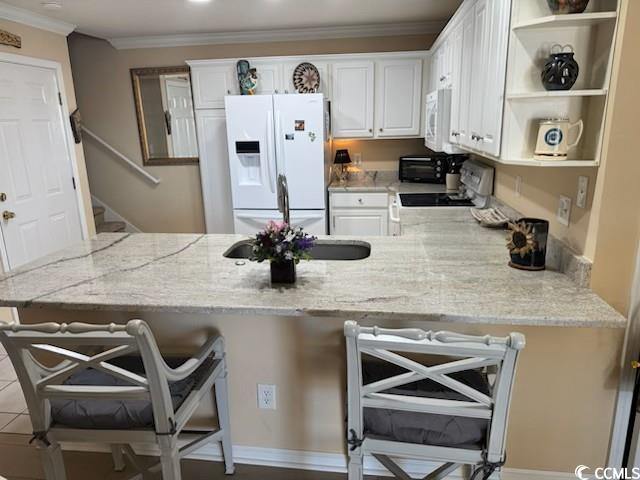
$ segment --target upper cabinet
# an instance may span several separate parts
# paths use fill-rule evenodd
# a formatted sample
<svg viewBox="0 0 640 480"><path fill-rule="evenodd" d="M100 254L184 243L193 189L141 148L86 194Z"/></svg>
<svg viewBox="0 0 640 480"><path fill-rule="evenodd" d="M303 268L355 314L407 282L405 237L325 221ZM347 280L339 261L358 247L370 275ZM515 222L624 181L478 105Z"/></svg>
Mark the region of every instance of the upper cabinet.
<svg viewBox="0 0 640 480"><path fill-rule="evenodd" d="M254 60L250 62L251 68L256 68L257 72L257 86L255 94L262 95L285 93L285 89L283 79L283 66L281 62Z"/></svg>
<svg viewBox="0 0 640 480"><path fill-rule="evenodd" d="M418 136L420 128L422 63L421 59L400 59L396 60L383 60L376 62L376 75L375 129L377 137Z"/></svg>
<svg viewBox="0 0 640 480"><path fill-rule="evenodd" d="M194 105L196 109L209 109L224 108L224 97L227 95L233 95L239 93L237 78L235 74L235 62L226 62L210 65L196 66L196 69L192 63L192 84L194 100Z"/></svg>
<svg viewBox="0 0 640 480"><path fill-rule="evenodd" d="M374 61L345 61L333 64L332 73L333 78L332 87L332 126L333 136L337 138L362 138L373 137L374 77Z"/></svg>

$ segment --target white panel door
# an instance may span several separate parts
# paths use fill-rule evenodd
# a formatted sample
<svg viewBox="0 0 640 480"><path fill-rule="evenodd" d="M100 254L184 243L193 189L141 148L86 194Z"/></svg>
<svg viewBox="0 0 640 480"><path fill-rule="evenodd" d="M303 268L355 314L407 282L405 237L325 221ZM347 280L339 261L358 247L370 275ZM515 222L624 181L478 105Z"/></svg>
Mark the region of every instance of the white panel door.
<svg viewBox="0 0 640 480"><path fill-rule="evenodd" d="M64 123L68 118L63 114L59 99L59 90L55 70L0 62L0 193L6 194L6 199L0 202L0 211L14 217L6 219L0 213L0 223L10 268L14 269L37 258L66 247L83 239L76 193L74 187L73 172Z"/></svg>
<svg viewBox="0 0 640 480"><path fill-rule="evenodd" d="M268 95L282 93L284 89L282 78L283 76L283 66L278 63L263 63L259 61L253 61L249 64L252 68L256 68L258 81L257 79L256 95Z"/></svg>
<svg viewBox="0 0 640 480"><path fill-rule="evenodd" d="M332 74L332 125L334 138L360 138L373 137L374 76L374 63L370 61L349 61L333 63Z"/></svg>
<svg viewBox="0 0 640 480"><path fill-rule="evenodd" d="M289 204L291 209L325 209L326 202L324 152L325 143L324 120L324 100L322 94L291 94L289 95L274 95L275 139L276 156L278 163L278 172L286 174L289 194Z"/></svg>
<svg viewBox="0 0 640 480"><path fill-rule="evenodd" d="M474 78L472 77L475 35L475 5L466 15L462 22L462 54L460 76L460 99L458 129L458 143L465 146L470 147L475 146L471 136L470 113L470 103Z"/></svg>
<svg viewBox="0 0 640 480"><path fill-rule="evenodd" d="M168 78L165 82L167 101L167 105L170 115L170 119L171 131L169 137L173 157L197 157L198 153L193 106L190 83L188 81L174 78Z"/></svg>
<svg viewBox="0 0 640 480"><path fill-rule="evenodd" d="M234 225L236 234L254 235L259 231L264 229L266 224L270 221L282 221L282 213L277 210L238 210L234 212ZM293 211L290 212L290 219L291 223L294 228L301 227L308 233L312 235L326 235L327 229L326 214L324 210Z"/></svg>
<svg viewBox="0 0 640 480"><path fill-rule="evenodd" d="M228 155L225 111L221 109L213 109L209 110L197 110L196 115L200 157L199 164L205 215L206 233L233 233L233 228L231 190Z"/></svg>
<svg viewBox="0 0 640 480"><path fill-rule="evenodd" d="M505 2L501 0L489 0L489 29L486 36L487 40L486 65L484 73L485 77L482 114L482 123L480 149L489 154L497 157L500 153L500 147L503 113L504 95L505 87L510 11L511 2Z"/></svg>
<svg viewBox="0 0 640 480"><path fill-rule="evenodd" d="M260 95L242 96L238 95L225 97L228 148L233 207L248 209L277 209L276 183L277 175L276 158L274 144L274 133L273 101L271 95Z"/></svg>
<svg viewBox="0 0 640 480"><path fill-rule="evenodd" d="M202 67L194 67L191 72L193 85L194 103L196 109L224 108L224 97L227 95L235 95L239 93L238 83L235 68L235 63L228 63Z"/></svg>
<svg viewBox="0 0 640 480"><path fill-rule="evenodd" d="M419 135L420 123L422 68L422 61L418 59L403 59L399 60L383 60L376 62L376 97L375 120L376 118L376 137L413 136Z"/></svg>
<svg viewBox="0 0 640 480"><path fill-rule="evenodd" d="M373 236L388 236L388 209L361 209L332 209L331 214L331 235Z"/></svg>
<svg viewBox="0 0 640 480"><path fill-rule="evenodd" d="M488 0L478 0L475 7L474 18L474 34L471 82L469 124L471 137L468 146L475 148L479 148L479 141L482 137L483 131L483 114L485 87L487 76L487 69L488 43L490 23L490 10Z"/></svg>

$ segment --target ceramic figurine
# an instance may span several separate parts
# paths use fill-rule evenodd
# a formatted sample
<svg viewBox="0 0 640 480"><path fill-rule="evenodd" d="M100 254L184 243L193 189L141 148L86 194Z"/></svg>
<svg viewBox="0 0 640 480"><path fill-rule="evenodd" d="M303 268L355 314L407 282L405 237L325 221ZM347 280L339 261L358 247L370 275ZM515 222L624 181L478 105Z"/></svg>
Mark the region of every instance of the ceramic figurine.
<svg viewBox="0 0 640 480"><path fill-rule="evenodd" d="M569 14L582 13L586 8L590 0L547 0L549 7L553 14Z"/></svg>
<svg viewBox="0 0 640 480"><path fill-rule="evenodd" d="M241 95L253 95L255 94L258 81L256 68L251 68L249 62L246 60L239 60L236 67Z"/></svg>
<svg viewBox="0 0 640 480"><path fill-rule="evenodd" d="M570 90L578 79L579 71L579 66L574 57L573 47L569 45L561 46L556 44L551 47L550 54L541 73L541 80L546 90Z"/></svg>

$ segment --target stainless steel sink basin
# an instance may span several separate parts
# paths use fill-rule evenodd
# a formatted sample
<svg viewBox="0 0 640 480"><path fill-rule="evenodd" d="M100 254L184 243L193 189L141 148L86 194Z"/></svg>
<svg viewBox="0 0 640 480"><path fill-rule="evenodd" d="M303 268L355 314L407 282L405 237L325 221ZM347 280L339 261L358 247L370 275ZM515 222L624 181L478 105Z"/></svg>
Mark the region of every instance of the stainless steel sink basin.
<svg viewBox="0 0 640 480"><path fill-rule="evenodd" d="M311 249L310 254L313 260L359 260L364 259L370 256L371 246L369 243L361 241L327 240L318 240L313 248ZM232 245L223 255L225 258L242 259L246 259L250 258L252 253L251 240L243 240Z"/></svg>

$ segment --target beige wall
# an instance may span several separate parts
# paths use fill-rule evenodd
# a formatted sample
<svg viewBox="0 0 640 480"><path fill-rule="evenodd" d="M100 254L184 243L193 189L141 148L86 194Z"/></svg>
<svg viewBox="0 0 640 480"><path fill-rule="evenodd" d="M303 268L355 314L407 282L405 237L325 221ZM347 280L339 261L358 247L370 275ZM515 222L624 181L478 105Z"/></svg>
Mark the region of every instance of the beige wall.
<svg viewBox="0 0 640 480"><path fill-rule="evenodd" d="M61 64L62 68L65 91L69 109L73 111L77 108L66 37L60 35L2 19L0 19L0 28L20 36L22 40L22 49L0 45L0 52L26 56L55 61ZM90 236L95 235L95 228L92 221L93 217L91 205L84 153L80 145L75 145L75 150L79 173L79 186L83 194L85 213L88 219ZM11 319L10 309L0 309L0 321L6 321ZM0 264L0 273L3 268Z"/></svg>
<svg viewBox="0 0 640 480"><path fill-rule="evenodd" d="M129 71L134 67L182 65L186 59L204 59L280 55L346 53L427 49L432 43L434 35L426 35L374 38L280 42L256 44L223 45L125 50L115 50L105 41L73 34L69 41L73 71L78 101L86 126L133 160L141 164L141 155ZM107 152L87 138L84 145L92 193L145 232L204 232L204 218L198 166L176 166L146 167L148 171L162 179L162 184L154 187L119 163ZM415 140L393 141L394 148L387 148L385 141L360 142L364 160L368 162L383 162L389 169L399 154L412 152L421 145Z"/></svg>

